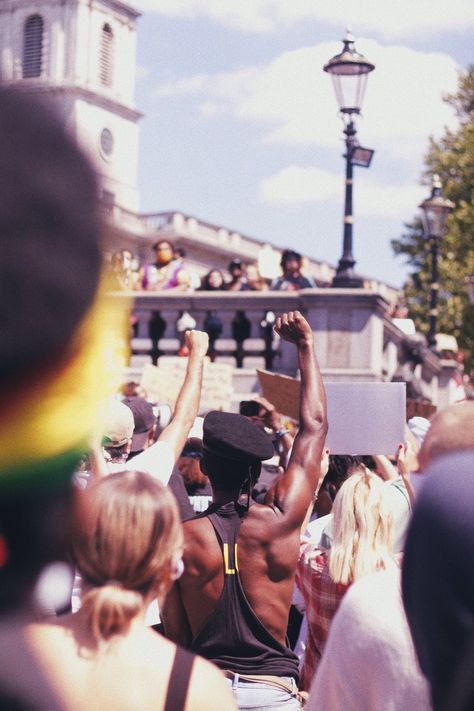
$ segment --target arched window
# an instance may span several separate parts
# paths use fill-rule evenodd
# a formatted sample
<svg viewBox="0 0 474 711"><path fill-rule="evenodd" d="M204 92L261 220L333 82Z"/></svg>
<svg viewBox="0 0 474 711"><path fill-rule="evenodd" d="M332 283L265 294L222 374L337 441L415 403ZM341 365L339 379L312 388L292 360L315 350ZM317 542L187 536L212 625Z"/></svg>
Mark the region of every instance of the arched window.
<svg viewBox="0 0 474 711"><path fill-rule="evenodd" d="M36 14L28 17L24 25L23 48L23 78L33 78L41 76L43 67L43 41L44 25L42 17Z"/></svg>
<svg viewBox="0 0 474 711"><path fill-rule="evenodd" d="M105 24L102 28L99 62L99 76L101 84L105 86L112 86L113 66L113 31L109 24Z"/></svg>

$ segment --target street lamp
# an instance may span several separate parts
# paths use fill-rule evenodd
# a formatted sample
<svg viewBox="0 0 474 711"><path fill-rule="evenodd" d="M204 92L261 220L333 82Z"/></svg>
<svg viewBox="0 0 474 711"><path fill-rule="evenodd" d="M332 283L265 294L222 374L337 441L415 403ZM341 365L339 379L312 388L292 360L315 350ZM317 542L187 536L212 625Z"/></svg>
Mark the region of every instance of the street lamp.
<svg viewBox="0 0 474 711"><path fill-rule="evenodd" d="M360 146L356 136L357 132L353 120L353 114L360 114L366 86L368 74L375 69L375 65L356 51L352 31L348 28L344 39L342 52L336 55L325 64L323 69L331 75L340 112L344 121L346 174L343 237L343 253L338 265L336 273L332 283L332 287L359 288L363 286L363 279L354 272L355 261L352 254L352 242L353 224L352 203L353 165L369 168L374 151Z"/></svg>
<svg viewBox="0 0 474 711"><path fill-rule="evenodd" d="M432 188L430 197L424 200L419 206L422 212L422 221L425 238L430 242L431 264L431 275L429 320L428 343L431 349L436 350L436 327L438 312L437 308L439 287L438 274L439 242L444 234L447 216L454 209L455 204L442 196L442 186L438 174L433 174L432 179Z"/></svg>

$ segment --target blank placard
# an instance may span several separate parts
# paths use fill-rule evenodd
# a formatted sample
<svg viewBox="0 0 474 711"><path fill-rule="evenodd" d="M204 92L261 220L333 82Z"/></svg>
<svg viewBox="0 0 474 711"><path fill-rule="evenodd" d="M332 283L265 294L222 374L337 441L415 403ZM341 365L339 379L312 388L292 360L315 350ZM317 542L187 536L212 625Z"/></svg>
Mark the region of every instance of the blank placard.
<svg viewBox="0 0 474 711"><path fill-rule="evenodd" d="M399 444L404 441L404 427L406 419L406 383L364 382L340 382L338 383L325 383L328 403L329 430L326 442L333 454L395 454ZM298 416L300 389L301 384L298 379L265 371L257 370L263 395L284 415L297 420Z"/></svg>
<svg viewBox="0 0 474 711"><path fill-rule="evenodd" d="M325 384L328 401L328 413L329 429L326 443L333 454L356 454L360 455L377 454L396 454L397 446L405 440L404 430L406 411L406 390L405 383L359 383L329 383Z"/></svg>

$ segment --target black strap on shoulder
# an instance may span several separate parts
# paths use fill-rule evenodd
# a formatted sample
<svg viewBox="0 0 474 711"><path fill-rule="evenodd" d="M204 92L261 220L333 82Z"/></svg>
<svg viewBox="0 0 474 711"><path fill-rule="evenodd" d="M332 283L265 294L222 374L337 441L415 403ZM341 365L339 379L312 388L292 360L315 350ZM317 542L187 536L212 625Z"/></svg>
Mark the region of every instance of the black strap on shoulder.
<svg viewBox="0 0 474 711"><path fill-rule="evenodd" d="M172 668L171 673L169 678L167 694L164 711L183 711L185 706L189 683L192 671L195 655L177 646Z"/></svg>

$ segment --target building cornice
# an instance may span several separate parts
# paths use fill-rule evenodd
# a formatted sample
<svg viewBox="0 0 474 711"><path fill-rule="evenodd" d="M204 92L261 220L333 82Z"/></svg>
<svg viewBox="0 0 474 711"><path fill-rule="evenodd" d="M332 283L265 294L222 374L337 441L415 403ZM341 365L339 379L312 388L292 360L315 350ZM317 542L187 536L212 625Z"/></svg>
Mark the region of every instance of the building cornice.
<svg viewBox="0 0 474 711"><path fill-rule="evenodd" d="M117 11L121 13L125 13L135 19L141 16L142 13L136 9L136 7L131 3L124 0L78 0L84 4L96 6L104 5L115 11Z"/></svg>
<svg viewBox="0 0 474 711"><path fill-rule="evenodd" d="M82 5L99 8L101 6L105 6L115 12L128 15L129 18L134 20L141 16L141 12L137 10L133 4L124 0L36 0L36 11L41 7L64 5L77 6ZM32 0L0 0L2 4L2 11L13 11L18 9L27 8L32 9Z"/></svg>
<svg viewBox="0 0 474 711"><path fill-rule="evenodd" d="M98 92L76 85L57 85L40 81L22 81L20 85L17 81L7 82L16 86L21 86L22 90L38 93L44 93L51 96L58 95L69 95L82 98L86 100L90 100L100 107L113 112L128 120L137 121L142 118L144 114L133 108L123 104Z"/></svg>

